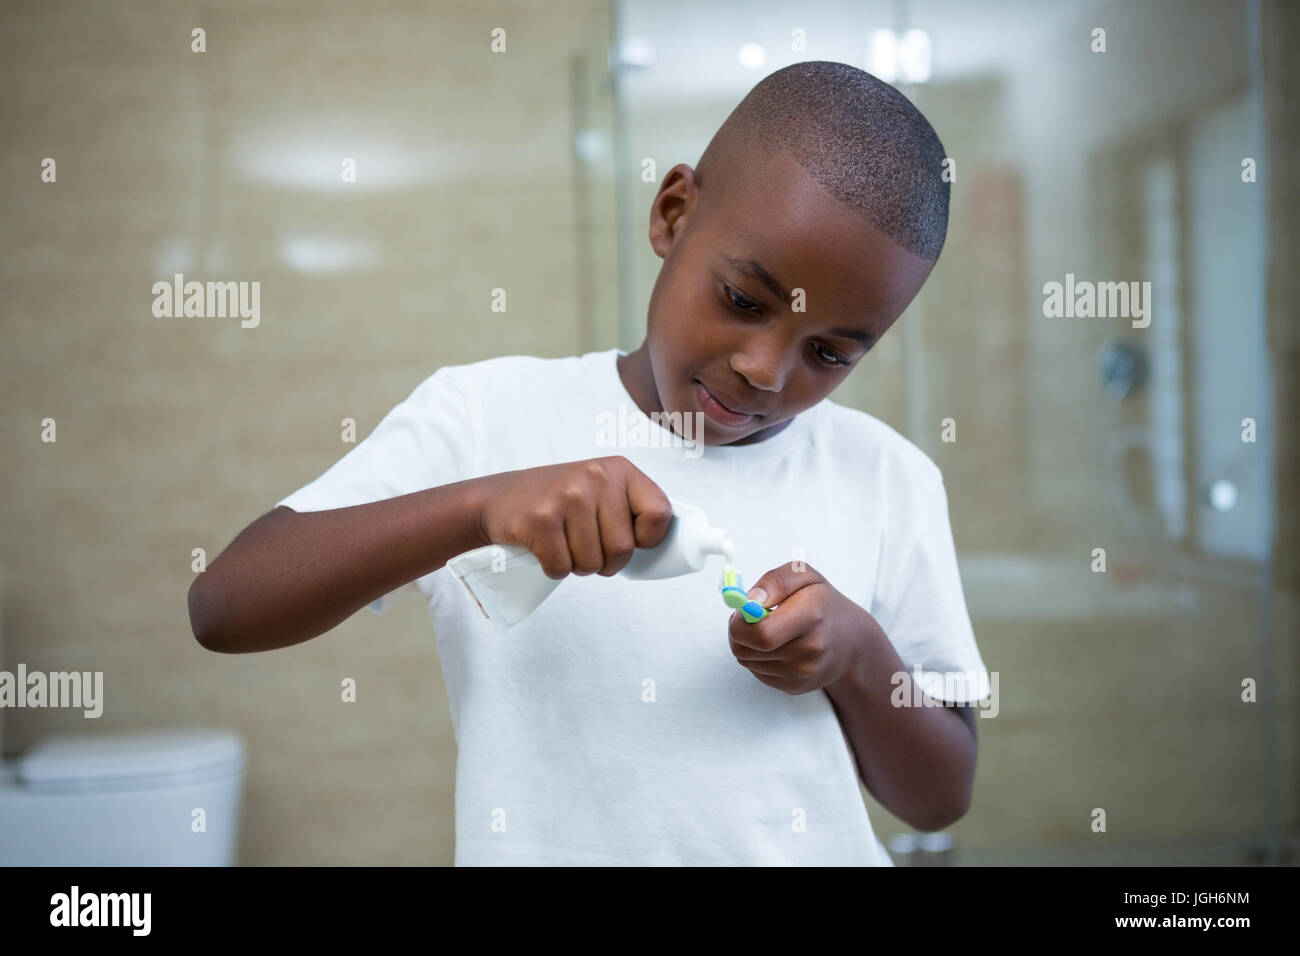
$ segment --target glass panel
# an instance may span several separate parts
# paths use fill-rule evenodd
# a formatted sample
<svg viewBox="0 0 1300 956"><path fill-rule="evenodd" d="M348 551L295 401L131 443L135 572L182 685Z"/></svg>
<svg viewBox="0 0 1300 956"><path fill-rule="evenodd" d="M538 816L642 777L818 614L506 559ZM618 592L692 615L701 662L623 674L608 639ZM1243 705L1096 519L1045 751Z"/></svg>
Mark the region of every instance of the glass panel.
<svg viewBox="0 0 1300 956"><path fill-rule="evenodd" d="M1272 532L1276 525L1273 400L1264 272L1268 257L1264 186L1243 176L1243 158L1264 155L1256 6L1162 1L1132 5L1004 2L804 3L794 19L787 4L746 2L743 12L680 0L621 0L614 11L619 127L623 348L637 346L660 263L646 241L649 205L666 171L679 161L694 165L719 124L759 78L799 60L831 58L884 74L878 30L926 30L929 74L923 82L894 81L933 123L956 167L947 243L929 282L896 325L831 396L898 428L944 471L965 593L985 664L998 675L997 713L979 721L980 758L974 807L952 830L956 850L935 857L962 863L1248 863L1277 858L1278 729L1273 705ZM887 842L909 830L867 795L872 822ZM1060 283L1064 315L1050 308L1049 283ZM1261 703L1243 702L1243 682L1254 680ZM922 859L899 842L898 863Z"/></svg>
<svg viewBox="0 0 1300 956"><path fill-rule="evenodd" d="M578 300L580 315L581 352L611 347L619 338L619 301L620 287L618 245L612 238L617 234L617 193L615 189L616 149L615 75L611 67L611 10L606 4L593 2L589 13L576 27L580 37L570 63L571 114L574 123L572 140L575 176L576 227L578 256Z"/></svg>

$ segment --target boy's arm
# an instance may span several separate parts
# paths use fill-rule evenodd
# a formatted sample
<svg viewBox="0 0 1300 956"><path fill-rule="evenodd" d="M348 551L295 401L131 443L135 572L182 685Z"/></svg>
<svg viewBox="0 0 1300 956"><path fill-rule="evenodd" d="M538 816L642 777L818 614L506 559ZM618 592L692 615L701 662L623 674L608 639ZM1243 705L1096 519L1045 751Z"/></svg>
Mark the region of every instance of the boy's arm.
<svg viewBox="0 0 1300 956"><path fill-rule="evenodd" d="M937 702L922 693L929 706L895 706L891 700L896 693L909 703L914 698L913 678L879 625L870 628L857 666L842 680L824 688L850 742L863 784L877 801L897 817L920 831L935 831L950 825L968 812L972 794L977 751L974 707ZM901 674L905 683L900 688L892 678Z"/></svg>
<svg viewBox="0 0 1300 956"><path fill-rule="evenodd" d="M312 512L297 512L282 505L252 522L192 583L187 597L193 635L205 649L226 653L261 651L300 643L325 632L377 598L438 569L454 556L487 544L479 520L494 476L485 476L362 505Z"/></svg>

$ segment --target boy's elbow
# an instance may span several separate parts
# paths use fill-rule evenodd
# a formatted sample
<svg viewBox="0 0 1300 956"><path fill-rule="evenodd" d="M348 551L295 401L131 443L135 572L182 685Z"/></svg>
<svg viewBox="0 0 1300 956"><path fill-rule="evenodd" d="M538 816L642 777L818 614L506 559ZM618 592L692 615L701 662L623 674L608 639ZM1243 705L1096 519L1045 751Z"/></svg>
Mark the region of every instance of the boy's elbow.
<svg viewBox="0 0 1300 956"><path fill-rule="evenodd" d="M208 650L221 652L223 648L212 609L212 601L203 582L204 571L192 582L187 595L187 605L193 635L199 645Z"/></svg>
<svg viewBox="0 0 1300 956"><path fill-rule="evenodd" d="M965 817L971 808L972 800L972 790L968 787L960 794L934 809L923 818L916 820L912 824L915 829L921 832L933 832L945 829L953 825Z"/></svg>
<svg viewBox="0 0 1300 956"><path fill-rule="evenodd" d="M931 820L932 826L922 827L927 831L944 830L951 826L971 811L971 800L974 780L971 780L961 792L940 809Z"/></svg>
<svg viewBox="0 0 1300 956"><path fill-rule="evenodd" d="M923 832L931 832L941 830L951 826L966 816L972 806L977 755L977 747L972 733L969 744L961 760L961 769L955 771L949 787L944 788L947 792L936 797L923 819L913 823L914 827Z"/></svg>
<svg viewBox="0 0 1300 956"><path fill-rule="evenodd" d="M943 830L955 824L967 815L971 805L968 802L946 808L944 812L935 814L915 827L922 832L933 832Z"/></svg>
<svg viewBox="0 0 1300 956"><path fill-rule="evenodd" d="M965 815L965 811L959 812L949 809L942 813L934 812L924 815L912 815L908 818L902 818L907 825L917 832L924 833L929 833L941 831L953 825Z"/></svg>

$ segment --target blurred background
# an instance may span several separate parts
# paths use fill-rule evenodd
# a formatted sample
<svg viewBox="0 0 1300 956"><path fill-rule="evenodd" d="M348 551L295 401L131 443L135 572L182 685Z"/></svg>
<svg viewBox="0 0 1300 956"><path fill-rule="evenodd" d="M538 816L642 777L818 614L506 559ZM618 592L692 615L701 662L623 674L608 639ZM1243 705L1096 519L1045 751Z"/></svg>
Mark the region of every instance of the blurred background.
<svg viewBox="0 0 1300 956"><path fill-rule="evenodd" d="M0 667L104 673L102 718L65 708L1 709L0 859L124 860L167 799L213 806L218 829L204 862L263 864L451 864L456 750L428 612L409 597L380 616L360 613L318 639L270 653L230 656L204 651L192 637L185 600L197 547L212 560L242 528L344 455L339 422L353 417L361 438L435 368L516 352L552 357L639 344L659 261L647 243L648 210L659 183L641 181L642 162L695 164L716 127L761 76L801 59L841 59L895 82L926 115L957 162L947 246L921 296L831 398L874 414L920 446L944 471L964 588L984 663L999 676L999 713L980 721L975 805L962 822L918 852L907 827L864 794L873 823L901 864L1294 864L1297 826L1298 457L1293 422L1300 372L1295 169L1300 6L1278 0L804 2L628 0L521 2L6 2L0 12L0 328L0 490ZM260 325L244 329L237 318L155 318L151 286L180 272L188 279L261 282ZM1151 282L1149 327L1118 319L1044 317L1043 285L1077 279ZM112 845L101 824L71 839L68 810L81 819L119 821ZM490 311L494 287L509 289L509 313ZM357 703L340 703L340 680L357 680ZM357 182L340 182L342 158L355 158ZM1090 830L1095 807L1107 808L1107 832ZM957 442L941 441L943 419L956 420ZM1106 549L1106 573L1092 572L1094 548ZM492 53L493 29L505 30L506 52Z"/></svg>

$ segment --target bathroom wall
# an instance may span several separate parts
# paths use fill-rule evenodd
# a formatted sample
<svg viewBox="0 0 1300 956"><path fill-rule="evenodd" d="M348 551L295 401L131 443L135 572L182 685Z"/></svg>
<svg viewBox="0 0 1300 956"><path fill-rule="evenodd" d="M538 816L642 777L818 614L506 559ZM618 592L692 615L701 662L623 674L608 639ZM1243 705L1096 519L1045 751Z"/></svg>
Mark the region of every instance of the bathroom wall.
<svg viewBox="0 0 1300 956"><path fill-rule="evenodd" d="M451 863L455 748L433 632L421 601L408 596L381 617L364 610L320 638L276 652L231 657L202 650L191 635L186 604L194 548L213 558L243 527L345 454L340 420L354 418L359 439L436 367L515 352L554 356L615 345L617 311L608 176L611 117L605 69L608 5L590 0L408 3L402 2L7 2L0 14L0 173L0 327L0 446L0 563L4 568L5 668L104 671L105 715L92 724L71 711L7 711L5 752L15 754L44 734L199 724L231 727L243 735L249 754L243 864ZM188 279L261 282L260 324L244 329L237 318L155 318L151 285L178 272ZM570 144L582 127L590 163L579 167ZM340 682L356 679L357 702L340 702ZM507 312L489 310L495 287L507 290ZM356 159L356 182L341 182L342 158ZM43 158L56 159L56 183L41 182ZM41 442L41 421L55 419L57 442ZM495 27L505 29L506 53L490 52ZM206 30L206 53L191 52L194 28Z"/></svg>
<svg viewBox="0 0 1300 956"><path fill-rule="evenodd" d="M952 20L975 11L956 0L913 0L908 23L932 31L935 79L904 88L935 126L957 167L947 245L919 298L831 397L879 417L924 449L944 471L964 590L986 666L1000 676L999 716L979 721L980 757L974 808L953 830L966 863L1243 863L1296 829L1296 615L1294 518L1296 493L1294 442L1285 415L1297 375L1293 283L1295 196L1284 168L1294 124L1295 69L1282 58L1297 24L1285 4L1265 2L1271 147L1263 164L1275 171L1266 196L1243 194L1242 227L1265 202L1273 218L1267 298L1260 256L1232 248L1251 270L1235 278L1216 264L1212 282L1249 286L1231 317L1218 315L1204 295L1206 255L1237 236L1193 214L1187 190L1206 186L1186 169L1203 162L1205 131L1220 110L1241 110L1249 89L1246 3L1157 0L1142 4L1075 2L1031 9L996 1L979 6L980 33L951 30ZM718 25L716 62L682 54L675 34L653 31L664 4L629 1L628 22L660 43L659 80L647 70L634 74L622 106L634 160L652 156L662 172L678 162L694 163L744 89L673 101L695 76L735 71L735 47L762 38L770 59L747 83L795 59L784 47L792 25L807 28L807 59L840 58L841 40L889 23L890 11L832 2L807 5L796 19L762 5L751 22ZM1203 506L1194 455L1227 412L1226 392L1267 423L1242 508L1215 517ZM1133 329L1127 319L1046 318L1042 310L1047 281L1158 279L1172 256L1174 286L1162 286L1149 329ZM1268 582L1269 566L1204 547L1195 530L1211 521L1256 521L1275 485L1278 580ZM1120 404L1105 393L1097 361L1103 344L1129 340L1149 350L1152 379ZM638 318L642 318L660 263L644 239L656 183L630 182ZM1171 208L1161 207L1146 166L1164 150L1180 186ZM1185 534L1170 535L1154 484L1172 473ZM907 829L867 795L872 820L884 836ZM982 69L946 70L977 58L968 45L982 38L995 53ZM1231 354L1206 334L1206 320L1232 323ZM1218 144L1219 153L1263 154L1252 132L1247 141ZM1100 806L1111 815L1107 835L1091 832L1092 812ZM1258 704L1241 702L1244 678L1260 683ZM1107 573L1091 572L1092 549L1107 548ZM1162 251L1160 229L1174 229L1180 246ZM1107 30L1107 52L1090 49L1097 26ZM1121 442L1140 433L1147 445L1120 454ZM1221 175L1240 188L1239 156ZM940 441L945 418L956 424L956 442Z"/></svg>
<svg viewBox="0 0 1300 956"><path fill-rule="evenodd" d="M1269 619L1273 603L1285 608L1289 594L1269 589L1266 566L1208 546L1196 530L1211 524L1250 533L1274 483L1283 497L1294 496L1295 475L1276 469L1271 450L1286 426L1268 410L1274 381L1293 379L1299 369L1286 353L1265 354L1264 270L1258 243L1242 233L1268 199L1240 181L1240 158L1264 152L1253 130L1244 130L1216 150L1229 157L1213 180L1201 173L1204 131L1224 109L1239 109L1249 93L1246 4L1112 3L1093 6L1023 60L1008 80L1005 104L1025 181L1027 361L1024 371L1028 457L1022 505L995 514L1030 531L1032 556L1071 555L1086 569L1093 548L1106 547L1109 573L1090 620L1043 620L1012 608L982 612L975 624L983 645L1000 663L1008 707L989 727L982 778L987 798L962 831L969 843L988 851L1060 845L1104 856L1106 844L1081 824L1095 806L1116 816L1109 843L1154 864L1177 858L1178 847L1204 843L1203 858L1244 863L1272 826L1295 831L1294 744L1277 744L1295 720L1293 618ZM1154 300L1149 329L1135 329L1122 319L1049 319L1042 314L1043 282L1076 278L1157 279L1155 228L1143 205L1153 201L1142 163L1167 156L1178 187L1172 216L1176 284ZM1149 351L1152 379L1120 407L1103 396L1097 358L1107 341L1132 341ZM1235 445L1250 471L1240 479L1242 506L1221 515L1204 505L1205 479L1193 462L1209 446ZM1178 536L1161 526L1152 482L1170 444L1180 450L1187 532ZM1168 369L1159 334L1173 325L1181 378L1175 383L1182 421L1160 414L1155 384ZM1119 473L1114 450L1121 436L1150 425L1145 445ZM1205 294L1212 281L1242 286L1230 314L1217 309ZM1239 420L1247 415L1263 422L1267 435L1253 447L1241 444ZM1087 39L1099 25L1107 30L1108 52L1094 54ZM1245 677L1263 686L1256 706L1240 700ZM1216 222L1198 212L1221 195L1227 204ZM1138 514L1124 507L1125 486L1134 490ZM958 443L935 460L966 458ZM957 389L974 384L950 377L938 388ZM1025 568L1025 588L1036 587L1042 577ZM1229 337L1207 334L1214 325L1233 329ZM1295 544L1279 537L1277 549L1288 552ZM1095 580L1074 585L1092 594ZM991 433L1008 422L986 421Z"/></svg>

